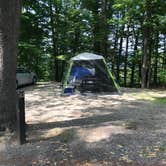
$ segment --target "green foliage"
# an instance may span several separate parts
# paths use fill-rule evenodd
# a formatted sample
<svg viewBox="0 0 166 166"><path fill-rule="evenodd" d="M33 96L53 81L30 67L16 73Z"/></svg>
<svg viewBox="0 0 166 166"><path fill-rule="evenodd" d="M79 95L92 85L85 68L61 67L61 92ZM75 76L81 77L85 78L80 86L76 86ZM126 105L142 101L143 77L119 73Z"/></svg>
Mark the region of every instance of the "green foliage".
<svg viewBox="0 0 166 166"><path fill-rule="evenodd" d="M131 85L130 84L133 70L132 66L134 63L134 84L140 85L140 66L142 62L143 53L142 48L144 40L144 31L145 27L151 28L151 34L148 40L151 40L151 62L150 66L151 70L151 85L154 81L153 78L155 75L156 51L158 49L157 58L157 84L166 84L166 76L165 69L166 61L164 58L166 50L166 40L164 40L166 33L166 10L166 0L151 0L151 15L150 19L147 19L147 8L149 7L148 0L137 1L129 0L109 0L105 1L99 0L42 0L37 1L31 0L23 1L23 10L21 20L21 30L19 46L18 65L23 66L35 71L40 80L57 79L53 77L61 77L63 69L63 65L61 62L57 63L57 59L61 61L66 60L78 53L85 52L96 52L103 55L112 62L115 75L118 73L118 68L119 66L120 80L120 84L123 85L124 75L124 63L127 63L127 86ZM134 51L134 45L137 33L138 35L137 51ZM127 36L129 39L128 53L126 54L126 50L125 46ZM120 40L121 38L124 40L120 51ZM129 32L127 32L127 26L129 26ZM156 39L156 33L158 33L158 39ZM127 54L127 61L125 61L125 57ZM56 76L58 72L60 76Z"/></svg>
<svg viewBox="0 0 166 166"><path fill-rule="evenodd" d="M21 31L19 45L18 64L18 66L22 66L33 71L37 74L39 81L40 79L44 79L44 80L48 77L48 73L46 72L48 67L47 62L48 61L47 58L46 54L44 52L42 40L43 40L43 29L38 26L38 21L34 16L34 14L27 12L28 13L23 13L21 19Z"/></svg>

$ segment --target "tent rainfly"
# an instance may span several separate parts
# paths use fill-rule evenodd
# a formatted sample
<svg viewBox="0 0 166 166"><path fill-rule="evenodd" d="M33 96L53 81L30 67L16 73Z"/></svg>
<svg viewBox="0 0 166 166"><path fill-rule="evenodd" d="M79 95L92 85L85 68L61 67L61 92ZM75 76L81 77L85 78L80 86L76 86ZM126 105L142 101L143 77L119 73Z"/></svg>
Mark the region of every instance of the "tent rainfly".
<svg viewBox="0 0 166 166"><path fill-rule="evenodd" d="M103 56L90 53L82 53L70 59L68 66L64 75L63 84L63 93L65 93L65 89L69 87L73 87L81 91L82 92L86 91L97 92L102 92L100 91L109 92L119 92L119 87L111 73L107 66L106 62Z"/></svg>

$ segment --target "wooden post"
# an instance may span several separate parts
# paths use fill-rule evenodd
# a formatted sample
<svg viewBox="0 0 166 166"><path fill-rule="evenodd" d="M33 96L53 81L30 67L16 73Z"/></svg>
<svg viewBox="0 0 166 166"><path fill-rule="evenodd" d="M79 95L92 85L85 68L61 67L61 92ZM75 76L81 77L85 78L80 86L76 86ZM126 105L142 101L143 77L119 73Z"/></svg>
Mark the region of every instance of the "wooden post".
<svg viewBox="0 0 166 166"><path fill-rule="evenodd" d="M25 116L25 98L24 91L18 91L18 99L17 114L17 139L19 144L21 145L25 143L26 141L26 131Z"/></svg>

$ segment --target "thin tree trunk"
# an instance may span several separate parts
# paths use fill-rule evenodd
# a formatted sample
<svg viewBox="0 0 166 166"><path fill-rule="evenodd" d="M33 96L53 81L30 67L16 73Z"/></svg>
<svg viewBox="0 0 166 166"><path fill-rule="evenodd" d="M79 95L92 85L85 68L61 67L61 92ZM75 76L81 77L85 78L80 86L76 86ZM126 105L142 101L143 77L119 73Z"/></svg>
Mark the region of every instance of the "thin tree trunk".
<svg viewBox="0 0 166 166"><path fill-rule="evenodd" d="M21 9L21 2L20 0L16 0L4 1L1 0L0 3L0 129L5 128L14 128L14 127L16 120L16 66L18 47L19 24Z"/></svg>
<svg viewBox="0 0 166 166"><path fill-rule="evenodd" d="M114 44L114 48L113 53L111 57L112 61L112 71L114 71L115 62L115 58L117 55L118 39L118 35L119 34L115 33Z"/></svg>
<svg viewBox="0 0 166 166"><path fill-rule="evenodd" d="M117 67L117 81L120 82L120 61L122 54L123 42L123 38L121 35L120 40L119 51L117 59L117 65L116 63Z"/></svg>
<svg viewBox="0 0 166 166"><path fill-rule="evenodd" d="M164 54L162 61L163 61L162 66L163 70L166 70L166 35L164 35L164 47L163 56Z"/></svg>
<svg viewBox="0 0 166 166"><path fill-rule="evenodd" d="M140 61L138 65L139 71L138 72L139 74L138 81L140 84L141 86L141 81L142 77L141 79L142 72L141 74L142 70L142 63Z"/></svg>
<svg viewBox="0 0 166 166"><path fill-rule="evenodd" d="M74 54L78 52L79 43L80 35L80 30L76 28L74 32L74 39L73 48L73 52Z"/></svg>
<svg viewBox="0 0 166 166"><path fill-rule="evenodd" d="M157 82L158 77L157 72L158 74L158 49L159 39L159 35L156 31L155 44L155 54L154 65L154 69L153 82L156 87L157 85L157 84L158 80Z"/></svg>
<svg viewBox="0 0 166 166"><path fill-rule="evenodd" d="M93 29L93 48L95 53L100 54L101 54L101 40L99 38L99 34L101 30L100 28L99 21L100 17L99 16L99 10L98 12L99 8L99 4L97 1L96 4L94 6L93 10L92 10L94 18Z"/></svg>
<svg viewBox="0 0 166 166"><path fill-rule="evenodd" d="M142 63L141 78L141 86L142 88L146 88L147 86L147 78L148 66L147 62L148 64L148 59L147 61L148 55L147 51L148 47L148 40L147 42L148 35L147 37L148 32L147 31L149 30L145 30L144 33L143 49L143 56Z"/></svg>
<svg viewBox="0 0 166 166"><path fill-rule="evenodd" d="M153 41L150 37L149 40L149 50L148 63L148 67L147 80L147 88L151 87L150 86L151 80L151 63L152 51L153 45L152 41Z"/></svg>
<svg viewBox="0 0 166 166"><path fill-rule="evenodd" d="M102 0L102 12L103 26L102 25L104 32L102 43L101 46L101 51L102 55L106 57L108 53L108 31L107 16L107 9L106 8L107 4L107 0Z"/></svg>
<svg viewBox="0 0 166 166"><path fill-rule="evenodd" d="M137 35L135 35L135 41L134 48L134 52L132 62L132 66L131 77L131 81L130 84L132 88L134 85L134 78L135 68L136 62L135 64L136 58L135 60L136 57L138 45L138 40L139 32L138 30Z"/></svg>
<svg viewBox="0 0 166 166"><path fill-rule="evenodd" d="M53 8L53 4L52 0L49 0L49 8L50 12L49 10L50 18L50 23L52 36L50 37L52 37L53 53L52 57L53 59L52 69L54 74L53 75L53 80L58 81L59 74L57 73L59 73L58 68L58 61L56 57L57 57L58 53L57 43L57 39L56 39L57 37L55 29L54 18L55 18L54 15Z"/></svg>

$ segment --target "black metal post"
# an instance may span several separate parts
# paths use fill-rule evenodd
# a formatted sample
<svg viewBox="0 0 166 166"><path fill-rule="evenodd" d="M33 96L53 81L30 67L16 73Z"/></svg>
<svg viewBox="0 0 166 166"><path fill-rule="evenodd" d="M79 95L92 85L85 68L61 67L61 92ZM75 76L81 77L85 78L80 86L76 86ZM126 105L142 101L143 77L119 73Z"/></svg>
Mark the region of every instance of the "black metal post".
<svg viewBox="0 0 166 166"><path fill-rule="evenodd" d="M24 91L19 91L17 92L18 96L18 100L17 113L17 135L18 143L21 145L25 143L26 141L26 131L25 116L25 98Z"/></svg>

